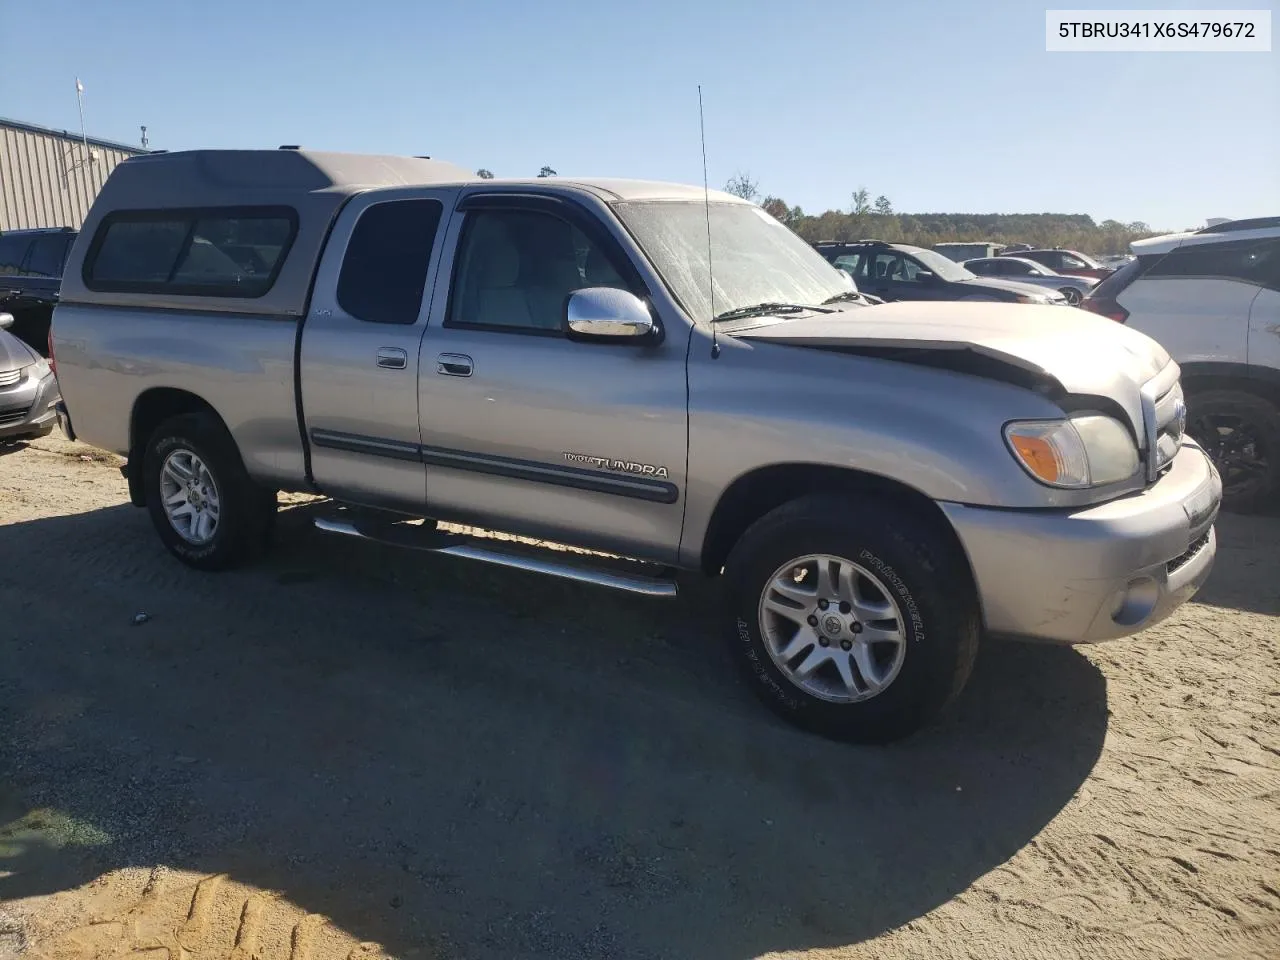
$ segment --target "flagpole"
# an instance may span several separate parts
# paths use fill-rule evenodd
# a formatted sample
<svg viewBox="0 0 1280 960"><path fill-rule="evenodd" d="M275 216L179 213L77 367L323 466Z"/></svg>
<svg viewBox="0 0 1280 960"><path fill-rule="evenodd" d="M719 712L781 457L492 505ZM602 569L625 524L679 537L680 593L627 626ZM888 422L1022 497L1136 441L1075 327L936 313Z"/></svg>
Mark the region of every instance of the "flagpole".
<svg viewBox="0 0 1280 960"><path fill-rule="evenodd" d="M85 162L87 163L89 159L89 150L87 142L87 137L85 125L83 102L83 85L77 76L76 81L77 96L82 135L82 141L85 152Z"/></svg>

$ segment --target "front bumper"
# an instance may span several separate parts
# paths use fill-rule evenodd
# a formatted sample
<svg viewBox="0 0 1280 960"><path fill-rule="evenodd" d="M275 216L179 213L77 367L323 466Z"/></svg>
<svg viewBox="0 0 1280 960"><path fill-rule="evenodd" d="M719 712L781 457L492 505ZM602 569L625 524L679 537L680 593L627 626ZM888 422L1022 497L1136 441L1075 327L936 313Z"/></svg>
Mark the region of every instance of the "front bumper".
<svg viewBox="0 0 1280 960"><path fill-rule="evenodd" d="M1145 491L1080 510L1020 510L940 504L953 525L969 557L980 596L986 628L991 633L1066 644L1103 641L1133 634L1162 620L1195 593L1210 575L1217 548L1213 526L1222 496L1221 479L1202 449L1187 441L1164 476Z"/></svg>
<svg viewBox="0 0 1280 960"><path fill-rule="evenodd" d="M16 388L0 392L0 440L32 439L49 435L58 421L55 406L59 398L55 376L49 374L39 381L19 384Z"/></svg>

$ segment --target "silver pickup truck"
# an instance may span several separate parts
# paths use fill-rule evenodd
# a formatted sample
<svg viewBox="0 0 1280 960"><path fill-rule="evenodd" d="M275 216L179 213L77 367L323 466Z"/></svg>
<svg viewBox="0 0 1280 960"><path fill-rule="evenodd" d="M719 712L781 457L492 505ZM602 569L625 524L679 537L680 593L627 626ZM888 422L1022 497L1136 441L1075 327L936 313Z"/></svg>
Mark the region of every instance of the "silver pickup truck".
<svg viewBox="0 0 1280 960"><path fill-rule="evenodd" d="M701 188L625 180L480 180L443 161L280 150L163 153L126 160L109 178L71 251L50 336L66 432L127 456L128 488L174 556L197 569L225 569L265 545L280 490L324 493L333 503L315 522L329 533L430 550L662 597L676 593L675 569L724 578L724 629L753 685L785 717L828 736L885 742L916 729L958 693L970 672L980 632L1071 644L1123 637L1160 620L1197 591L1212 567L1221 481L1202 451L1186 438L1178 367L1155 342L1119 324L1066 307L972 303L867 304L843 273L755 205ZM467 524L591 552L539 551L447 533L436 522Z"/></svg>

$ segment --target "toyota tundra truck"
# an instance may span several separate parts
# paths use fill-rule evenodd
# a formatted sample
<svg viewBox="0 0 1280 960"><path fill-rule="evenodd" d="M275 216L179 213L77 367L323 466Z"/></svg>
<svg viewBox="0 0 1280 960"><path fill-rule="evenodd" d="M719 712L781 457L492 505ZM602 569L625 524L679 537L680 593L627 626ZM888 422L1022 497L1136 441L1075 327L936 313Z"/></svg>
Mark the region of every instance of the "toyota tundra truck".
<svg viewBox="0 0 1280 960"><path fill-rule="evenodd" d="M723 630L751 684L778 712L805 728L850 741L885 742L911 733L964 687L982 633L1068 644L1123 638L1160 621L1198 590L1213 565L1221 481L1202 450L1187 438L1179 368L1156 342L1122 325L1062 306L909 302L870 305L844 274L756 205L705 188L611 179L483 180L440 160L286 150L165 152L128 159L112 172L72 246L49 342L68 434L125 456L129 492L174 557L195 568L215 571L246 561L267 545L280 490L327 496L314 524L326 533L493 563L656 597L675 595L678 574L722 578ZM452 534L457 524L515 535L514 539Z"/></svg>

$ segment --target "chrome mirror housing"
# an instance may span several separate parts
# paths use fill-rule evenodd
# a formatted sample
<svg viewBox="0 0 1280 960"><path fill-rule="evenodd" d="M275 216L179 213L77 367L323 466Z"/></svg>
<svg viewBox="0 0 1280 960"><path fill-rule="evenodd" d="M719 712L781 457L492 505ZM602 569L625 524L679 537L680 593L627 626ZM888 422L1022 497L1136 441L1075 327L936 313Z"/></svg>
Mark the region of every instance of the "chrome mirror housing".
<svg viewBox="0 0 1280 960"><path fill-rule="evenodd" d="M609 287L588 287L570 293L566 306L567 330L571 337L587 339L634 340L651 337L657 329L648 306L639 298L628 291Z"/></svg>

